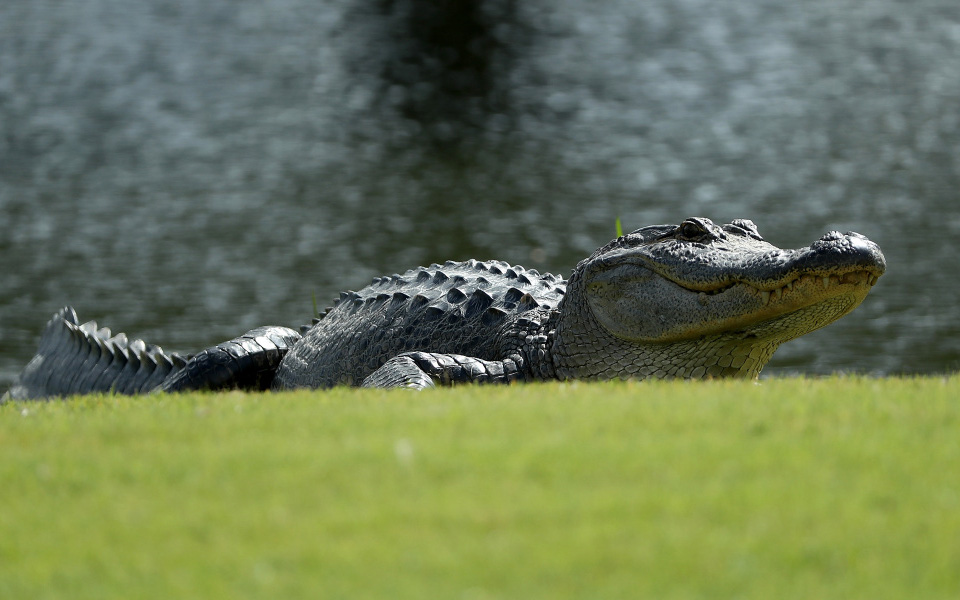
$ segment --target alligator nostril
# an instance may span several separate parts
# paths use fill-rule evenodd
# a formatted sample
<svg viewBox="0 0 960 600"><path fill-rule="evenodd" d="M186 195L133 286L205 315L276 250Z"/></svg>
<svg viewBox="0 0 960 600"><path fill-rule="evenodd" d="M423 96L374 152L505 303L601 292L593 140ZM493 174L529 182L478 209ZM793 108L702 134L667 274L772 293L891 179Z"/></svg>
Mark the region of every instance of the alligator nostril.
<svg viewBox="0 0 960 600"><path fill-rule="evenodd" d="M856 235L858 236L850 236L847 238L849 243L851 247L865 252L870 252L875 245L863 236Z"/></svg>

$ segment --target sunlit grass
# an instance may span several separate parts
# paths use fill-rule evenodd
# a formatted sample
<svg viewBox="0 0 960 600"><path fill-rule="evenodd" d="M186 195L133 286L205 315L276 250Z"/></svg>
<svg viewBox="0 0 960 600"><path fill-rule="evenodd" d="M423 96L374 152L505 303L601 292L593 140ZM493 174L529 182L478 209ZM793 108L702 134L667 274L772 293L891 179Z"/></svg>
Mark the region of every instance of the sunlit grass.
<svg viewBox="0 0 960 600"><path fill-rule="evenodd" d="M0 598L733 598L955 598L960 585L960 377L911 379L793 379L746 382L559 384L434 390L421 393L349 390L271 394L237 393L130 398L92 397L63 402L10 404L0 407L0 484Z"/></svg>

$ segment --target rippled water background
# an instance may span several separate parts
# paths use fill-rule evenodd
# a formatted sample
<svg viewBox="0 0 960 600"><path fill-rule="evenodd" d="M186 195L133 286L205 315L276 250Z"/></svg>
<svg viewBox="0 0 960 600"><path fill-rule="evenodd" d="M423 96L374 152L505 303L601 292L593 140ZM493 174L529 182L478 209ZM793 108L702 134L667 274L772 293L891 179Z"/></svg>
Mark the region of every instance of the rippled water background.
<svg viewBox="0 0 960 600"><path fill-rule="evenodd" d="M764 374L793 372L940 373L960 367L960 281L955 247L960 233L960 4L952 0L879 1L669 0L581 2L546 0L468 2L247 0L37 0L0 4L0 391L32 355L43 324L60 305L171 350L194 351L262 324L298 325L310 319L314 293L323 306L342 289L358 289L375 276L448 259L497 258L566 275L577 261L613 237L617 215L628 229L700 215L724 222L740 217L754 219L767 239L783 247L805 246L830 229L860 231L882 246L889 270L860 309L836 324L782 347Z"/></svg>

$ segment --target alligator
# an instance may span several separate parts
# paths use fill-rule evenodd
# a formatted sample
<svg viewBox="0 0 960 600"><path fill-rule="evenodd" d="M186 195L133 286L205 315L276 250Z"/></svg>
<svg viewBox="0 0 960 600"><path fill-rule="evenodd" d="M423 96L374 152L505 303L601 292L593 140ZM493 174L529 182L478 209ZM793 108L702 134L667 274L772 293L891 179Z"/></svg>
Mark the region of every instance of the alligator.
<svg viewBox="0 0 960 600"><path fill-rule="evenodd" d="M48 323L36 353L4 399L45 398L99 392L127 394L234 388L257 390L346 386L423 388L458 383L507 383L539 380L756 377L780 344L831 323L858 306L885 270L885 260L878 246L859 233L832 231L805 248L785 251L765 241L751 220L738 219L722 226L695 216L675 225L647 226L612 240L577 265L568 280L494 260L444 263L376 279L358 292L346 292L312 324L297 331L284 327L261 327L190 356L182 356L79 320L71 307L62 308Z"/></svg>

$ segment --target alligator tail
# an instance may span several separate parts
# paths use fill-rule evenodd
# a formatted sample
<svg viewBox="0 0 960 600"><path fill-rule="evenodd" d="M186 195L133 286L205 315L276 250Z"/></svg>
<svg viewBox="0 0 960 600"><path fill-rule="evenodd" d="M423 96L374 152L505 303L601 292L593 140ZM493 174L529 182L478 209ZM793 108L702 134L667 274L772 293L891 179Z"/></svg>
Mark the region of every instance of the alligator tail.
<svg viewBox="0 0 960 600"><path fill-rule="evenodd" d="M122 332L112 336L109 328L98 328L95 321L80 324L73 307L64 307L55 314L47 324L36 353L2 401L33 399L105 392L129 395L147 392L161 384L168 376L181 370L189 358L175 353L167 354L158 346L147 344L140 339L130 340Z"/></svg>
<svg viewBox="0 0 960 600"><path fill-rule="evenodd" d="M276 372L282 360L288 351L301 337L300 333L286 327L266 326L254 329L233 339L203 350L190 358L185 367L166 379L156 390L163 392L179 392L193 390L207 390L211 391L227 389L270 390Z"/></svg>

